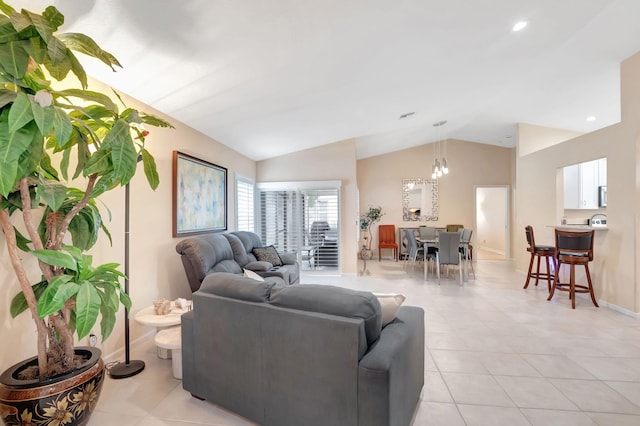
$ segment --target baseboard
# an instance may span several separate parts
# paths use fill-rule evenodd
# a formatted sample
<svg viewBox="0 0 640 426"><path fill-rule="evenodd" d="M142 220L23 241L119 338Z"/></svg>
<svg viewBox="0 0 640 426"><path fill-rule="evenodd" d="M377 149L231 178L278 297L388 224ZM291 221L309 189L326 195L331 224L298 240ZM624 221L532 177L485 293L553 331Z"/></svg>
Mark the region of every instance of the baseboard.
<svg viewBox="0 0 640 426"><path fill-rule="evenodd" d="M113 352L103 356L105 363L107 363L119 360L124 360L125 356L125 346L119 348ZM130 347L133 348L138 344L146 341L153 338L156 333L155 328L142 335L136 339L130 342Z"/></svg>
<svg viewBox="0 0 640 426"><path fill-rule="evenodd" d="M606 307L617 312L630 316L637 319L640 319L640 313L629 310L603 300L598 300L598 304L603 307Z"/></svg>

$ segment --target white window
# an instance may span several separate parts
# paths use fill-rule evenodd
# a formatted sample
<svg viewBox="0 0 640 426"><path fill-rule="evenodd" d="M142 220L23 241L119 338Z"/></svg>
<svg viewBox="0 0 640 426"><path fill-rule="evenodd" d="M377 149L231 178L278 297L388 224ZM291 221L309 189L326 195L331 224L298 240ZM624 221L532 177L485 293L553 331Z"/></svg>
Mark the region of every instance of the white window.
<svg viewBox="0 0 640 426"><path fill-rule="evenodd" d="M253 181L236 175L236 231L246 231L255 232L254 217L254 191L255 185Z"/></svg>

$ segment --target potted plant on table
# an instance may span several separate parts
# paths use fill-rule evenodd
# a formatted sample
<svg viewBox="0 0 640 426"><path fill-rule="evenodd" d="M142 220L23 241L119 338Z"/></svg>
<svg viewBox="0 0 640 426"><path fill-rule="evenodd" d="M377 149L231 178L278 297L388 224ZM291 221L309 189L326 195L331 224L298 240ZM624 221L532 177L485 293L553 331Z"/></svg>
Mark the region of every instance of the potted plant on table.
<svg viewBox="0 0 640 426"><path fill-rule="evenodd" d="M131 108L121 108L106 94L87 90L87 77L73 50L97 58L112 68L120 66L116 58L102 49L88 36L75 33L57 34L65 18L55 7L49 6L41 15L24 10L19 12L0 0L0 223L9 256L20 290L11 302L11 316L28 311L34 321L37 338L37 356L5 371L0 380L0 412L6 424L34 424L47 421L57 424L85 424L101 389L105 370L97 348L76 348L74 339L87 336L99 319L103 341L112 332L120 305L130 308L130 299L120 286L121 273L117 264L92 265L92 256L85 252L96 243L100 229L109 237L95 199L105 192L127 184L135 174L140 158L150 186L155 189L159 183L154 157L145 149L145 138L148 134L142 125L172 127L166 121ZM51 83L63 81L71 73L77 78L80 88L55 89ZM57 393L43 397L39 402L32 397L33 388L54 389ZM36 274L23 263L30 257L37 259L40 271ZM69 181L77 182L82 188L71 188ZM69 382L78 385L75 389L66 387Z"/></svg>

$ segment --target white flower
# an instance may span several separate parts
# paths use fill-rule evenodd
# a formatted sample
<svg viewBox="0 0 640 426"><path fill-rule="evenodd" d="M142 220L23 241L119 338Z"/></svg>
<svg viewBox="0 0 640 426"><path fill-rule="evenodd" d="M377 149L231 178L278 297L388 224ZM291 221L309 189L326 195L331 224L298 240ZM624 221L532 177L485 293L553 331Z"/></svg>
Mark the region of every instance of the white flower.
<svg viewBox="0 0 640 426"><path fill-rule="evenodd" d="M35 94L34 98L37 103L42 107L47 107L51 105L53 101L53 98L51 94L46 90L40 90Z"/></svg>

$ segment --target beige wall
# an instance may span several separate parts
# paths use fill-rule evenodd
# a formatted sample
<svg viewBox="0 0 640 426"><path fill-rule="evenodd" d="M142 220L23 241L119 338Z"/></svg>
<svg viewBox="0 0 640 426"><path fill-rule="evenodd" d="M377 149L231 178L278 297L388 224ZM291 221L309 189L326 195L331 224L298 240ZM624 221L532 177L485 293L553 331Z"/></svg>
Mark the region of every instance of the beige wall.
<svg viewBox="0 0 640 426"><path fill-rule="evenodd" d="M519 139L518 150L520 156L527 155L579 136L582 133L558 129L552 129L524 123L519 123L518 128Z"/></svg>
<svg viewBox="0 0 640 426"><path fill-rule="evenodd" d="M444 226L449 223L459 223L472 228L475 226L475 187L479 185L510 185L511 179L512 149L457 140L448 140L447 145L447 157L450 173L439 179L439 220L424 222L404 222L402 216L402 178L430 178L433 161L433 148L431 144L364 159L358 160L357 169L358 186L360 194L360 208L363 212L370 206L381 206L384 215L380 223L391 224L401 227L425 225L434 226ZM372 247L377 253L377 226L374 226Z"/></svg>
<svg viewBox="0 0 640 426"><path fill-rule="evenodd" d="M131 184L130 291L133 302L133 313L160 298L190 297L190 292L180 259L174 248L179 239L172 238L172 150L178 150L228 168L228 198L229 202L228 217L229 230L235 228L234 187L234 172L249 178L255 179L255 162L220 144L174 119L165 116L124 96L128 105L162 116L176 126L176 130L149 128L150 134L147 138L147 148L155 157L161 182L159 188L154 192L147 186L141 164ZM0 289L0 341L10 342L13 349L0 351L0 366L8 366L26 357L35 355L35 329L28 314L23 314L15 320L11 319L8 310L9 302L19 289L8 260L4 238L0 233L0 269L2 273L2 285ZM113 219L105 224L113 236L113 246L109 246L108 239L102 238L92 252L96 263L113 262L123 263L124 202L124 189L118 189L100 198L109 208ZM123 310L121 311L118 322L106 343L101 344L104 354L110 354L124 346ZM131 320L131 341L152 330ZM110 89L96 82L90 82L90 89L109 93ZM39 275L37 267L32 263L30 278L35 282ZM103 218L107 221L110 214L103 208Z"/></svg>
<svg viewBox="0 0 640 426"><path fill-rule="evenodd" d="M607 175L608 205L606 209L608 224L608 231L596 231L594 261L591 267L596 296L600 300L632 312L640 312L637 265L638 243L637 233L638 209L638 136L640 120L640 61L640 55L636 55L622 63L622 122L599 131L584 135L534 153L519 156L517 160L517 225L514 229L515 251L518 268L526 271L528 257L525 249L524 226L533 225L538 243L553 243L553 229L547 226L559 223L562 212L562 190L561 167L607 156ZM519 143L536 143L526 139L528 134L519 134Z"/></svg>
<svg viewBox="0 0 640 426"><path fill-rule="evenodd" d="M257 181L262 182L315 181L337 180L341 181L341 206L341 268L343 273L350 274L355 273L357 269L356 253L357 249L356 233L357 213L357 194L355 165L356 161L354 140L345 141L301 151L295 153L257 162Z"/></svg>

